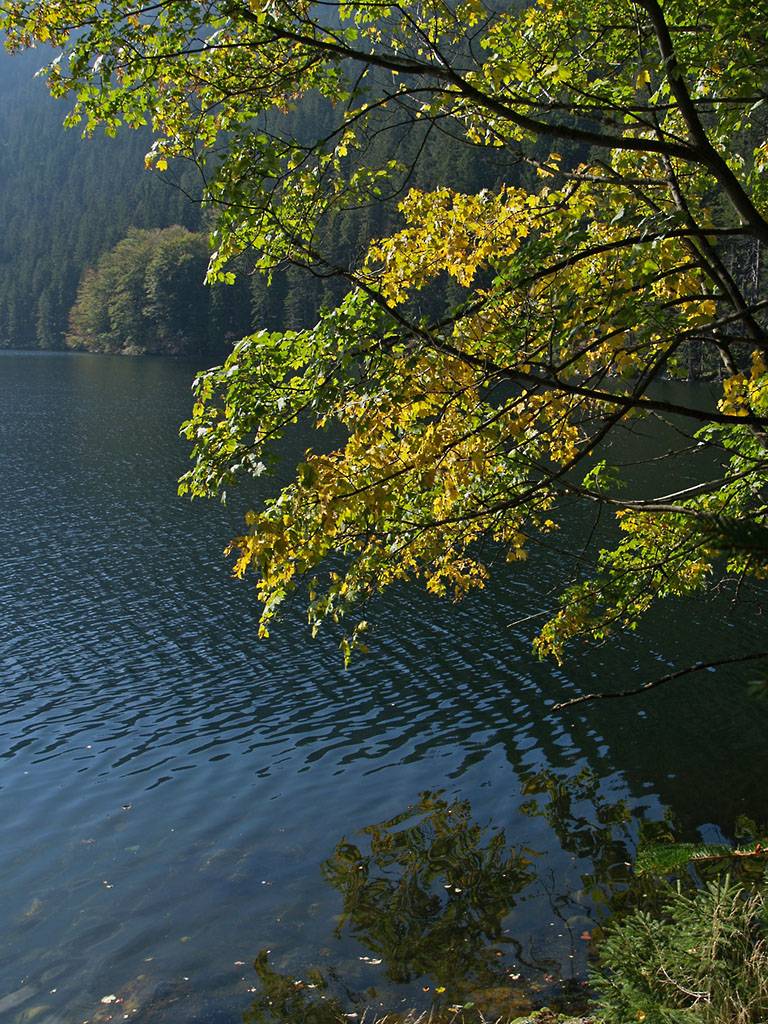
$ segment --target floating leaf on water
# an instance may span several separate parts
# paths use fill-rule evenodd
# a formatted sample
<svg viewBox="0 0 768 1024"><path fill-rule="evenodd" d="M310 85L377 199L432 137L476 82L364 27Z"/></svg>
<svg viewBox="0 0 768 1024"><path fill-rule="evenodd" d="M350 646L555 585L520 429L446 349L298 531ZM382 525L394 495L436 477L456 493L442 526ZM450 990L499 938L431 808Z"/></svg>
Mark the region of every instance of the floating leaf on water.
<svg viewBox="0 0 768 1024"><path fill-rule="evenodd" d="M29 918L37 915L41 910L43 906L42 900L38 897L34 897L25 912L25 917Z"/></svg>

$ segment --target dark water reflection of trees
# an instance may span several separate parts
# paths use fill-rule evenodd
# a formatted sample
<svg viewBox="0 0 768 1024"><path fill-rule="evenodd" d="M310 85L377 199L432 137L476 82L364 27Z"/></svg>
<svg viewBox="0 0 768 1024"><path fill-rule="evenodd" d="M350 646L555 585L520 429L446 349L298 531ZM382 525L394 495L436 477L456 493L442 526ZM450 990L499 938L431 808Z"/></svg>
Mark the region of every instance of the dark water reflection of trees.
<svg viewBox="0 0 768 1024"><path fill-rule="evenodd" d="M427 792L396 816L361 829L352 839L342 838L322 867L324 879L342 896L343 911L335 931L336 938L353 937L369 952L363 961L380 967L382 979L400 986L418 981L436 1015L470 1005L487 1016L525 1010L544 1000L574 1004L586 997L586 977L570 974L566 965L534 946L526 936L513 934L513 908L524 900L546 892L553 913L574 948L599 936L601 922L638 904L653 908L656 885L633 869L638 842L677 837L670 815L653 822L637 818L624 800L611 801L602 794L599 778L586 770L569 778L545 770L523 780L523 815L544 818L572 857L589 865L576 891L558 891L542 851L508 844L504 829L474 821L468 799L449 800L441 792ZM246 1024L330 1024L353 1007L360 1011L378 998L375 989L357 991L335 970L311 971L299 979L271 967L267 950L261 950L254 964L261 988L245 1016Z"/></svg>

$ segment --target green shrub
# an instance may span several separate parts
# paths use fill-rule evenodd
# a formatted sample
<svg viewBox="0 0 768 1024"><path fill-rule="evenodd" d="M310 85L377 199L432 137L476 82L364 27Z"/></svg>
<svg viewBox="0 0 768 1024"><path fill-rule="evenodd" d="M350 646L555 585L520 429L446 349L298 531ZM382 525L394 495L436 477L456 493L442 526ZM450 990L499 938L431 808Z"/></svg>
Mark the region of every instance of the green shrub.
<svg viewBox="0 0 768 1024"><path fill-rule="evenodd" d="M664 901L662 917L652 917L639 909L607 928L600 954L602 970L592 981L600 996L597 1011L611 1024L759 1024L768 1022L768 917L764 892L732 884L728 878L712 883L690 896L673 889Z"/></svg>

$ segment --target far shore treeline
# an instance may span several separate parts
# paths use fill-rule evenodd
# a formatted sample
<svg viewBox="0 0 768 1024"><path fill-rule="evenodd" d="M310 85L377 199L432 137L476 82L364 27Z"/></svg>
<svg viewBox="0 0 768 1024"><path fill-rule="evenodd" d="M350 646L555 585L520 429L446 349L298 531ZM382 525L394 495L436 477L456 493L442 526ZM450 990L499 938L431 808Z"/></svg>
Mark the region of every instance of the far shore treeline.
<svg viewBox="0 0 768 1024"><path fill-rule="evenodd" d="M36 71L46 58L40 51L11 56L0 50L0 103L6 138L0 150L0 224L0 348L71 349L119 354L192 355L211 363L222 361L237 339L257 329L292 330L313 326L322 310L335 306L346 292L344 273L314 276L286 263L269 278L252 272L246 259L232 269L233 283L205 285L211 217L200 201L203 183L194 164L177 161L161 174L145 169L145 156L152 143L149 128L122 132L110 139L97 131L85 146L78 131L62 127L67 105L53 101ZM393 157L413 170L406 185L424 189L446 185L470 193L507 184L531 184L531 167L501 161L498 151L467 148L448 135L434 134L425 139L404 131L375 139L381 164ZM339 269L352 265L371 240L389 235L401 224L396 201L341 212L329 227ZM451 276L445 275L442 291L416 298L413 313L423 317L437 317L462 303L467 291ZM321 97L308 97L290 115L291 131L310 134L330 113ZM701 346L690 345L685 363L690 380L720 375L720 368Z"/></svg>
<svg viewBox="0 0 768 1024"><path fill-rule="evenodd" d="M43 80L34 75L46 58L39 50L11 57L0 47L0 105L5 139L0 151L0 224L0 348L49 349L75 348L99 352L206 355L220 360L237 338L258 327L297 329L314 323L321 308L336 303L345 290L338 277L312 278L286 265L270 282L240 265L235 285L204 286L208 254L209 219L199 200L203 185L193 164L176 163L163 175L145 170L144 156L152 145L149 129L106 137L99 132L84 146L79 131L62 127L68 106L52 100ZM476 156L445 140L435 143L429 174L420 173L413 183L423 186L446 180L468 191L501 178L501 168L484 166ZM395 224L395 207L377 207L344 216L335 227L340 262L347 261L373 237L387 233ZM295 120L316 124L325 114L317 100L293 115ZM462 291L453 281L446 287L445 300L448 305L461 301ZM400 159L408 159L409 140L403 138Z"/></svg>
<svg viewBox="0 0 768 1024"><path fill-rule="evenodd" d="M67 105L52 100L43 81L34 74L46 57L36 50L13 58L0 48L0 103L6 139L0 150L0 224L0 348L65 349L131 354L201 355L220 361L237 338L258 328L297 329L315 324L321 309L335 305L347 290L341 276L313 277L287 264L270 279L251 273L246 261L236 268L235 285L205 286L210 218L200 202L202 184L195 166L178 161L162 174L146 171L144 158L152 143L149 129L122 133L111 139L97 131L85 146L78 130L62 127ZM428 140L429 160L416 161L424 141L404 135L398 141L388 137L380 143L382 162L392 156L418 165L409 185L424 188L446 183L468 192L520 178L522 172L469 150L444 135ZM400 221L395 202L343 213L332 227L339 266L348 266L373 238L389 234ZM329 115L320 98L312 98L291 114L291 123L306 131ZM441 305L449 309L464 299L464 289L452 278L446 278ZM438 313L433 302L423 315Z"/></svg>

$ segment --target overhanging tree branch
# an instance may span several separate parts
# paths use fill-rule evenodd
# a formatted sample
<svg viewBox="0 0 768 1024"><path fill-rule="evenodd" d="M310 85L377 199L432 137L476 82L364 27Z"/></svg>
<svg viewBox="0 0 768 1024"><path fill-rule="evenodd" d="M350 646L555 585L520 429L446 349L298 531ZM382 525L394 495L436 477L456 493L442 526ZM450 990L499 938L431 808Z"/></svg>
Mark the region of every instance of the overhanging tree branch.
<svg viewBox="0 0 768 1024"><path fill-rule="evenodd" d="M599 692L587 694L558 703L553 706L552 711L558 711L568 709L580 704L593 701L628 697L640 695L667 683L697 672L712 670L716 668L731 664L747 663L751 661L768 658L768 651L760 651L747 654L740 654L697 664L671 672L663 676L639 686L618 691Z"/></svg>

